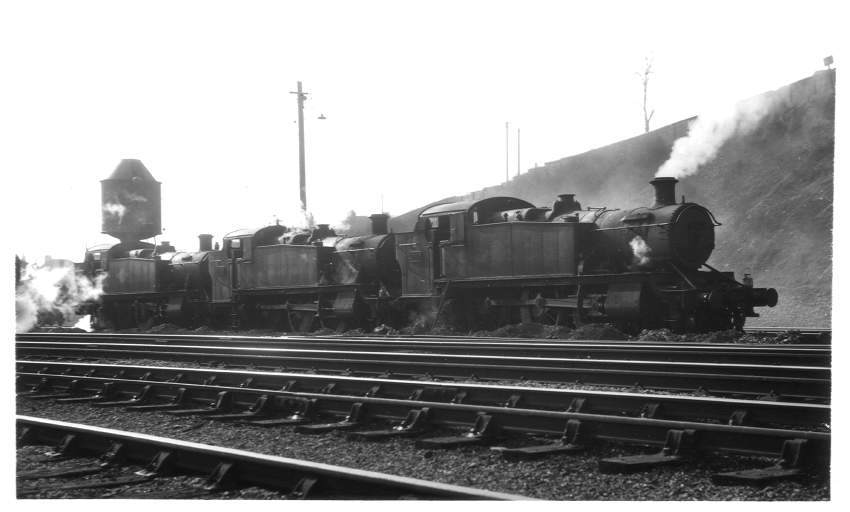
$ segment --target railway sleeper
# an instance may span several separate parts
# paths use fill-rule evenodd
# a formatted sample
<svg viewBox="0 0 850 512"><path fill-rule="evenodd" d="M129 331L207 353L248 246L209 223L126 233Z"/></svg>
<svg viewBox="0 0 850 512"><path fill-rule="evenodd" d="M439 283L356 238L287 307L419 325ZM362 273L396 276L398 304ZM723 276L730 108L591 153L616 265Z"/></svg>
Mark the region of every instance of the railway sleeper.
<svg viewBox="0 0 850 512"><path fill-rule="evenodd" d="M128 400L105 401L92 403L91 405L95 407L129 406L138 405L142 405L150 402L154 395L153 388L151 385L145 385L139 392Z"/></svg>
<svg viewBox="0 0 850 512"><path fill-rule="evenodd" d="M177 416L198 415L213 415L217 413L225 413L231 410L233 403L233 396L228 390L219 392L215 401L208 404L207 406L199 408L190 408L166 410L164 413Z"/></svg>
<svg viewBox="0 0 850 512"><path fill-rule="evenodd" d="M348 430L360 427L366 421L366 409L364 404L360 402L357 402L351 405L350 413L341 421L321 424L316 424L300 425L296 427L295 432L305 434L319 434L335 430Z"/></svg>
<svg viewBox="0 0 850 512"><path fill-rule="evenodd" d="M221 421L226 421L243 419L248 418L260 418L268 416L273 409L273 400L270 400L268 395L264 394L257 398L255 402L245 411L237 413L208 415L206 418Z"/></svg>
<svg viewBox="0 0 850 512"><path fill-rule="evenodd" d="M420 435L428 430L432 427L430 420L430 409L426 407L419 409L413 409L409 411L405 419L400 423L389 429L357 432L352 432L346 435L348 439L357 440L371 440L369 441L381 440L392 437L412 437Z"/></svg>
<svg viewBox="0 0 850 512"><path fill-rule="evenodd" d="M809 447L807 439L790 439L784 441L780 458L777 463L769 467L718 473L711 475L712 484L721 485L739 485L762 486L779 481L799 478L808 474L813 467L829 467L823 463L827 455L815 452Z"/></svg>
<svg viewBox="0 0 850 512"><path fill-rule="evenodd" d="M561 438L559 442L541 445L530 446L515 448L507 448L499 446L491 447L491 449L500 453L505 458L509 460L524 460L544 457L550 455L569 453L577 453L586 450L591 440L587 426L583 427L580 420L568 420Z"/></svg>
<svg viewBox="0 0 850 512"><path fill-rule="evenodd" d="M599 461L599 472L604 473L633 473L648 470L660 466L684 463L690 459L696 451L697 431L692 429L679 430L673 429L667 431L665 445L660 452L653 454L627 456L603 459Z"/></svg>
<svg viewBox="0 0 850 512"><path fill-rule="evenodd" d="M500 433L498 425L492 416L485 413L478 413L475 420L474 424L470 429L459 436L450 436L429 438L417 440L415 444L416 448L454 448L466 445L477 445L490 443L496 439Z"/></svg>
<svg viewBox="0 0 850 512"><path fill-rule="evenodd" d="M175 394L168 403L154 404L132 405L125 407L125 410L138 411L165 411L173 409L185 408L188 403L188 394L186 388L178 388Z"/></svg>
<svg viewBox="0 0 850 512"><path fill-rule="evenodd" d="M62 403L80 403L89 402L106 401L117 396L117 386L112 382L105 382L99 391L92 395L80 397L75 397L59 398L55 401Z"/></svg>
<svg viewBox="0 0 850 512"><path fill-rule="evenodd" d="M17 491L17 497L23 497L34 494L55 491L65 491L89 489L118 487L145 483L149 481L150 477L139 476L135 475L124 476L103 480L65 484L50 486L38 486L32 489L21 490Z"/></svg>
<svg viewBox="0 0 850 512"><path fill-rule="evenodd" d="M243 421L247 424L259 426L277 426L296 425L311 422L316 415L318 409L317 404L317 399L298 398L294 399L285 399L279 407L286 416L282 418L275 418Z"/></svg>
<svg viewBox="0 0 850 512"><path fill-rule="evenodd" d="M34 390L33 395L26 392L21 394L31 400L39 400L56 399L73 397L81 388L81 384L79 380L75 379L69 382L66 388L56 388L48 379L43 379L38 385L38 390ZM50 389L57 390L53 392L49 392ZM61 391L57 389L65 389Z"/></svg>

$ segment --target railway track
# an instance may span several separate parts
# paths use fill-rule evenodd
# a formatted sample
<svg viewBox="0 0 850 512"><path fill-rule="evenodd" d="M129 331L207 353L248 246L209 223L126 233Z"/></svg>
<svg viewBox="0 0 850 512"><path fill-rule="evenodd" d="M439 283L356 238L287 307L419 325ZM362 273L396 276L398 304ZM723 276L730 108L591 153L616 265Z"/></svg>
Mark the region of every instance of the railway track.
<svg viewBox="0 0 850 512"><path fill-rule="evenodd" d="M658 447L659 453L636 460L609 460L599 462L602 471L627 471L634 468L682 461L699 453L716 452L773 457L783 461L770 469L753 468L763 479L797 475L811 466L822 467L829 452L830 435L822 421L829 421L829 406L637 394L591 393L533 388L462 385L432 382L376 381L366 379L198 369L54 363L38 372L18 370L18 387L28 399L54 399L67 402L84 402L103 407L124 407L135 411L158 410L177 415L196 415L220 421L237 421L266 426L298 425L305 434L341 429L354 431L348 435L361 440L401 436L422 436L435 428L462 429L454 435L418 439L417 445L431 449L471 444L491 444L508 436L523 433L560 437L559 442L501 450L508 457L525 457L579 451L598 440Z"/></svg>
<svg viewBox="0 0 850 512"><path fill-rule="evenodd" d="M202 417L206 419L271 427L293 425L303 434L343 430L353 439L378 439L401 436L417 438L417 446L432 449L470 444L498 445L505 440L513 447L493 446L507 458L524 458L581 451L599 441L654 447L653 454L598 461L600 471L619 472L690 460L708 452L769 457L780 462L774 465L716 477L718 482L765 481L827 469L830 443L830 347L826 345L751 345L472 339L441 337L391 338L288 337L277 338L177 335L110 335L38 333L16 337L18 391L25 400L53 399L61 402ZM517 442L523 435L544 436L545 444ZM161 361L163 365L127 364L138 360ZM504 385L503 381L538 383L533 386Z"/></svg>
<svg viewBox="0 0 850 512"><path fill-rule="evenodd" d="M551 357L538 354L536 346L525 347L521 356L510 347L506 355L478 355L477 346L466 346L466 353L416 351L370 350L383 342L355 347L346 350L318 349L313 345L306 347L265 343L253 346L250 340L238 339L235 343L218 341L217 345L184 342L170 340L152 343L103 341L99 338L87 342L64 338L60 340L27 341L21 340L16 343L17 356L23 360L73 358L80 360L157 360L272 369L289 372L331 373L358 376L369 375L389 378L461 380L529 380L560 384L648 388L667 392L690 393L697 391L714 395L756 398L767 396L782 400L828 402L830 390L829 350L815 349L800 352L782 351L784 361L793 361L795 354L804 359L816 358L825 365L817 366L741 363L712 363L704 361L704 348L698 346L690 361L676 361L632 359L627 345L614 347L596 344L607 350L620 350L620 359L604 359L585 357ZM750 361L759 348L748 347L740 353ZM669 351L679 350L681 359L690 347L664 347ZM775 356L779 353L775 347L761 349ZM485 344L485 351L504 350ZM635 351L658 350L645 345ZM539 349L546 355L553 349L545 346Z"/></svg>
<svg viewBox="0 0 850 512"><path fill-rule="evenodd" d="M273 456L129 432L25 416L17 416L19 446L45 444L59 447L57 454L63 457L105 457L105 463L83 465L57 470L40 470L18 473L18 497L26 497L47 492L124 486L130 488L127 494L115 497L197 498L215 495L226 490L257 486L282 492L282 497L293 499L378 499L525 500L531 498L359 470L350 468ZM175 473L205 476L205 484L185 489L171 489L167 494L134 496L132 488L145 485L155 478L173 477ZM142 465L143 470L116 477L110 472L115 466ZM57 485L37 483L58 479L76 479ZM80 478L108 474L101 478ZM25 485L29 481L35 481L37 485Z"/></svg>
<svg viewBox="0 0 850 512"><path fill-rule="evenodd" d="M531 355L537 357L583 358L622 358L625 354L629 360L692 361L719 363L749 363L781 365L785 364L819 366L829 366L832 347L828 344L784 345L709 344L705 343L588 341L578 341L497 339L468 337L325 337L303 336L261 337L212 335L53 333L28 333L15 335L20 347L49 347L51 343L69 345L73 343L112 345L140 345L202 347L222 346L232 348L276 348L300 350L318 349L327 350L364 350L374 352L409 352L503 356Z"/></svg>

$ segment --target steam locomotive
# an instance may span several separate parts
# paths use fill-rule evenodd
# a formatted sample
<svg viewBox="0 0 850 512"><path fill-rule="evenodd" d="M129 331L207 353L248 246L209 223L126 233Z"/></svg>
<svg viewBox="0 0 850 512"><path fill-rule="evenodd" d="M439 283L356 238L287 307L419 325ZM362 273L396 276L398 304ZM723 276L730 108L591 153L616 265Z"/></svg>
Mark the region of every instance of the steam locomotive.
<svg viewBox="0 0 850 512"><path fill-rule="evenodd" d="M221 247L211 247L212 235L201 234L198 252L178 252L166 242L155 245L142 241L160 233L160 185L139 160L123 160L108 179L103 181L103 232L119 239L118 244L89 248L81 268L89 277L107 273L101 300L92 310L95 327L127 328L166 321L189 326L268 327L289 331L307 331L317 328L370 328L381 323L397 327L414 322L442 322L460 330L485 329L516 322L536 322L574 326L589 322L608 322L626 331L665 327L678 331L741 330L747 317L758 317L753 308L776 305L778 297L773 288L754 288L748 275L739 283L731 272L720 272L706 263L714 248L715 227L720 225L709 210L699 204L675 201L675 178L652 179L655 195L653 205L629 210L581 207L572 194L561 195L552 207L539 207L518 198L500 197L431 206L419 213L413 232L388 233L386 214L372 215L372 235L340 236L323 223L311 230L288 229L280 224L225 234Z"/></svg>

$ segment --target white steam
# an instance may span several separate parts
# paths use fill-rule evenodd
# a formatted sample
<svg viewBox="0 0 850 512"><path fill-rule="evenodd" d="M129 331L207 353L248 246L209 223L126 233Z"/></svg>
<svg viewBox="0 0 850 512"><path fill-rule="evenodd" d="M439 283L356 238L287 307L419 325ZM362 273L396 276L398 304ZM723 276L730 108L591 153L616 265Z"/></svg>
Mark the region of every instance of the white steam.
<svg viewBox="0 0 850 512"><path fill-rule="evenodd" d="M743 101L731 107L720 108L711 114L700 116L689 125L688 135L675 141L670 158L658 168L656 176L680 178L695 174L703 164L713 159L721 146L732 136L744 135L754 129L759 121L771 110L775 102L772 95L766 94Z"/></svg>
<svg viewBox="0 0 850 512"><path fill-rule="evenodd" d="M651 249L642 237L636 235L629 243L634 256L633 263L638 266L645 266L649 264L651 260Z"/></svg>
<svg viewBox="0 0 850 512"><path fill-rule="evenodd" d="M87 332L92 332L91 325L91 315L85 315L80 317L78 321L74 324L73 328L81 329Z"/></svg>
<svg viewBox="0 0 850 512"><path fill-rule="evenodd" d="M144 203L149 202L147 198L141 195L131 192L125 192L121 195L128 201L131 202Z"/></svg>
<svg viewBox="0 0 850 512"><path fill-rule="evenodd" d="M122 221L127 209L124 205L117 203L108 202L103 207L103 211L112 215L117 215L119 218L119 222Z"/></svg>
<svg viewBox="0 0 850 512"><path fill-rule="evenodd" d="M292 207L284 210L279 210L274 216L275 220L281 224L292 230L307 229L312 229L316 225L312 213L306 212L299 207Z"/></svg>
<svg viewBox="0 0 850 512"><path fill-rule="evenodd" d="M73 265L62 265L49 260L43 265L31 264L24 268L20 284L16 290L16 332L26 332L39 324L64 325L72 325L80 320L76 312L77 307L84 302L98 299L103 292L102 286L105 274L101 275L93 282L84 276L77 274Z"/></svg>

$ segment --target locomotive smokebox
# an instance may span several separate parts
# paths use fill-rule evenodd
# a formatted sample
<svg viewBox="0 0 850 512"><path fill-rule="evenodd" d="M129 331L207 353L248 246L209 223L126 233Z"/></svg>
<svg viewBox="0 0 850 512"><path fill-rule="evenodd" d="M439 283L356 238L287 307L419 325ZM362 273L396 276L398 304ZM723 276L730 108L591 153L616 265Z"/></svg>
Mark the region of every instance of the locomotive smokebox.
<svg viewBox="0 0 850 512"><path fill-rule="evenodd" d="M125 242L142 240L161 234L161 184L156 181L139 159L123 159L109 177L101 181L102 195L102 232Z"/></svg>
<svg viewBox="0 0 850 512"><path fill-rule="evenodd" d="M389 215L382 213L380 214L376 214L370 215L372 234L377 235L388 234L388 223Z"/></svg>
<svg viewBox="0 0 850 512"><path fill-rule="evenodd" d="M198 234L199 242L199 252L212 251L212 243L213 235L209 234Z"/></svg>
<svg viewBox="0 0 850 512"><path fill-rule="evenodd" d="M650 184L655 188L655 201L653 208L676 204L675 195L675 187L678 180L672 177L658 177L650 181Z"/></svg>

